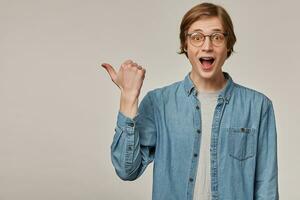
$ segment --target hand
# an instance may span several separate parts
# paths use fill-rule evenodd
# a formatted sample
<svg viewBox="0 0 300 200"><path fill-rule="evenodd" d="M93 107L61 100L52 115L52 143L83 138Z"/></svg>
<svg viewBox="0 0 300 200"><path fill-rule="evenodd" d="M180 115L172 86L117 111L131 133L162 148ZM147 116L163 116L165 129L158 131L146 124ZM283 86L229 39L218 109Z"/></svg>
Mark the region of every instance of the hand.
<svg viewBox="0 0 300 200"><path fill-rule="evenodd" d="M121 66L118 72L116 72L114 68L109 64L105 63L101 64L103 68L105 68L110 76L112 81L120 88L122 94L128 96L132 98L136 98L139 96L145 75L146 70L136 63L131 60L126 60Z"/></svg>

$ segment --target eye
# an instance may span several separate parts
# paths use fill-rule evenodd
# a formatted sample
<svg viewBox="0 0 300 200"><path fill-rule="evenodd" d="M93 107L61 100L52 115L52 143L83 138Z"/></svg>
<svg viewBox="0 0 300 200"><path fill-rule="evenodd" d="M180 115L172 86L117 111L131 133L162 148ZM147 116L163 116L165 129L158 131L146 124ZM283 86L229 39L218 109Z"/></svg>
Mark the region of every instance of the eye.
<svg viewBox="0 0 300 200"><path fill-rule="evenodd" d="M224 35L220 33L216 33L212 35L212 39L216 41L220 41L224 40Z"/></svg>
<svg viewBox="0 0 300 200"><path fill-rule="evenodd" d="M195 41L202 41L204 36L202 34L198 33L194 33L191 35L191 39Z"/></svg>

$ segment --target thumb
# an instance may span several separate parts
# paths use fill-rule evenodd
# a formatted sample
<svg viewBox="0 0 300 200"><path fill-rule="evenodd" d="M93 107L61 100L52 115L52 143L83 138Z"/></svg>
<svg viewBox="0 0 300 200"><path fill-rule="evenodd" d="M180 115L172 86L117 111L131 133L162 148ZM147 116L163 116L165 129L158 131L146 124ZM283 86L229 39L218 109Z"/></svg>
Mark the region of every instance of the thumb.
<svg viewBox="0 0 300 200"><path fill-rule="evenodd" d="M115 69L109 64L107 63L102 63L101 66L106 69L106 70L110 76L113 81L115 80L117 76L116 73Z"/></svg>

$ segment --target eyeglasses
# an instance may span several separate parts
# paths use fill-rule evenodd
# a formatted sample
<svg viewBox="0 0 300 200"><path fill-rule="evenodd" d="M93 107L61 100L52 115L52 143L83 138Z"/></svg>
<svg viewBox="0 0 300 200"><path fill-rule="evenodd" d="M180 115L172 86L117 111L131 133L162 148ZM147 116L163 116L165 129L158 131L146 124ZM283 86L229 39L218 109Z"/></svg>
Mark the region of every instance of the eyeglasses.
<svg viewBox="0 0 300 200"><path fill-rule="evenodd" d="M228 33L226 33L216 32L209 35L205 35L200 32L193 32L191 33L187 33L186 36L188 36L190 39L191 44L196 47L198 47L202 46L207 36L208 37L209 37L213 45L219 47L217 46L222 46L225 42L225 40L228 35Z"/></svg>

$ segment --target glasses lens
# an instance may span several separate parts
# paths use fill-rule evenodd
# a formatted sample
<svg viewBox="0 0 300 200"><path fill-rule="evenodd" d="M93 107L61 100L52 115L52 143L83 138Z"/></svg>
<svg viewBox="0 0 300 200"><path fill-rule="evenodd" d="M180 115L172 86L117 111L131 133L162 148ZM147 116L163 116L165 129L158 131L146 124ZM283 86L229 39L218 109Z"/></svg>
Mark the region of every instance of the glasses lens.
<svg viewBox="0 0 300 200"><path fill-rule="evenodd" d="M202 42L203 44L204 39L204 35L200 33L196 32L192 34L191 35L190 37L192 45L197 46L201 46Z"/></svg>
<svg viewBox="0 0 300 200"><path fill-rule="evenodd" d="M225 40L225 36L221 33L214 33L211 37L212 42L215 46L219 46L223 45Z"/></svg>

